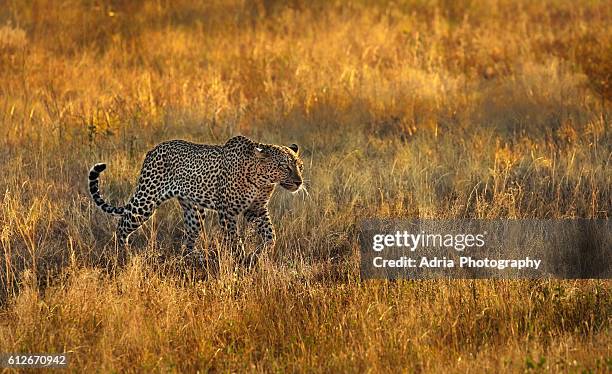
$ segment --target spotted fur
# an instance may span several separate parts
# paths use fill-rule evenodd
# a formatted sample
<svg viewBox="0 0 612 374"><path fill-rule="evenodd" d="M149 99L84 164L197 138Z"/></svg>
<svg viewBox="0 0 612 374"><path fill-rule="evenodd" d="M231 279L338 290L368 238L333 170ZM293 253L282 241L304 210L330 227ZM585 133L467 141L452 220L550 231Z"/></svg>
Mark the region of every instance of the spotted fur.
<svg viewBox="0 0 612 374"><path fill-rule="evenodd" d="M243 136L235 136L222 145L197 144L181 140L163 142L148 152L143 164L135 191L127 204L121 207L110 206L99 193L99 176L107 166L101 163L94 165L89 172L89 191L94 202L102 211L120 217L117 229L117 238L120 245L126 245L129 235L141 226L153 213L160 204L171 198L177 198L183 210L186 235L185 246L192 251L201 229L200 216L206 209L217 210L220 224L229 240L237 240L237 217L243 214L247 221L254 225L265 246L274 246L275 236L267 206L276 183L291 191L297 191L303 183L302 173L303 163L298 154L298 147L295 143L288 147L257 143Z"/></svg>

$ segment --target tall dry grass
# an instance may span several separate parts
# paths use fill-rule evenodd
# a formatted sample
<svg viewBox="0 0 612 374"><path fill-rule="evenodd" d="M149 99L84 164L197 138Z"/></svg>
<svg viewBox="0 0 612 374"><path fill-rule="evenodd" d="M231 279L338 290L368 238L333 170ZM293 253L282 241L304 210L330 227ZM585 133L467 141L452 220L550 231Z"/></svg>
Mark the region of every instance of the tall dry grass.
<svg viewBox="0 0 612 374"><path fill-rule="evenodd" d="M612 371L610 328L612 306L609 281L462 281L382 282L359 280L356 226L365 217L496 218L609 218L612 201L610 117L611 6L605 1L465 1L335 2L215 1L196 5L188 1L7 1L0 9L0 313L0 352L71 352L71 368L76 371L399 371ZM94 209L86 190L85 175L95 161L110 164L101 181L104 195L120 204L129 196L146 150L164 139L182 138L200 142L222 142L237 132L272 143L299 143L303 150L310 197L276 193L270 206L279 241L258 270L248 273L226 271L213 278L180 254L181 213L175 204L166 204L136 236L128 254L116 253L112 241L115 221ZM199 250L206 250L218 229L213 215L207 218Z"/></svg>

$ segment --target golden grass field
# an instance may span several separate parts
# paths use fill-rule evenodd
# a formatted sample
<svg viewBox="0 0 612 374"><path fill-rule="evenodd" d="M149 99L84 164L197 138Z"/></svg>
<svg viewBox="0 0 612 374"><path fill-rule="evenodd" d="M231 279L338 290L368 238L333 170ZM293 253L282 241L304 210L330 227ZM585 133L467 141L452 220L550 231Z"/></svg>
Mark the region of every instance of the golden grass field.
<svg viewBox="0 0 612 374"><path fill-rule="evenodd" d="M612 368L612 291L608 280L499 281L369 281L359 279L357 226L363 218L608 218L612 207L611 133L612 7L608 1L528 0L447 1L435 0L326 2L322 1L212 1L197 5L191 1L0 0L0 352L70 352L70 370L82 372L243 372L610 372ZM240 133L263 142L301 145L309 196L277 190L270 205L278 243L252 272L225 270L214 276L186 260L181 252L182 216L178 203L167 203L133 238L128 254L115 249L113 237L116 220L96 210L87 192L86 173L96 161L109 163L101 179L101 192L117 206L128 200L146 151L161 141L176 138L217 144ZM205 251L219 231L211 213L197 249Z"/></svg>

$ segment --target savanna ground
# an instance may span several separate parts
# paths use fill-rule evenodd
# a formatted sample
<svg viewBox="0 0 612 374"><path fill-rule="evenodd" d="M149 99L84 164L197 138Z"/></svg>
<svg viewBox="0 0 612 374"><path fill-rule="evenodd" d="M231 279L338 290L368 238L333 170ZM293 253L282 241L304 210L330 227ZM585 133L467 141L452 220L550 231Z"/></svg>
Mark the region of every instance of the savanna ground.
<svg viewBox="0 0 612 374"><path fill-rule="evenodd" d="M0 352L69 352L72 371L372 371L460 372L530 371L606 372L612 370L611 297L610 281L368 281L359 279L357 225L365 217L492 218L609 218L612 202L610 113L612 58L611 4L607 1L369 1L337 2L214 1L197 5L190 1L90 1L0 0ZM277 191L270 205L279 241L258 269L247 273L224 271L213 277L184 258L180 248L182 220L178 204L168 202L135 236L129 253L116 252L112 237L116 221L95 209L87 193L86 174L92 163L106 161L110 168L102 175L102 193L114 204L126 202L147 149L171 137L219 144L238 132L264 142L301 145L309 196ZM208 220L198 250L215 244L214 213Z"/></svg>

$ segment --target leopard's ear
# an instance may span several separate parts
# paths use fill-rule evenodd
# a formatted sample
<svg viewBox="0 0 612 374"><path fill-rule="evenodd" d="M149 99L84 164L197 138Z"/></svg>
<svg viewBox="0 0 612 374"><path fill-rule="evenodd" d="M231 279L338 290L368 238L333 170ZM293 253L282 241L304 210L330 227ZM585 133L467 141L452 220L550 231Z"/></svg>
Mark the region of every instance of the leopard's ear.
<svg viewBox="0 0 612 374"><path fill-rule="evenodd" d="M297 144L294 143L290 145L289 148L296 153L298 153L299 148Z"/></svg>
<svg viewBox="0 0 612 374"><path fill-rule="evenodd" d="M266 156L264 151L263 148L255 146L257 147L254 148L255 156L258 158L265 158Z"/></svg>

